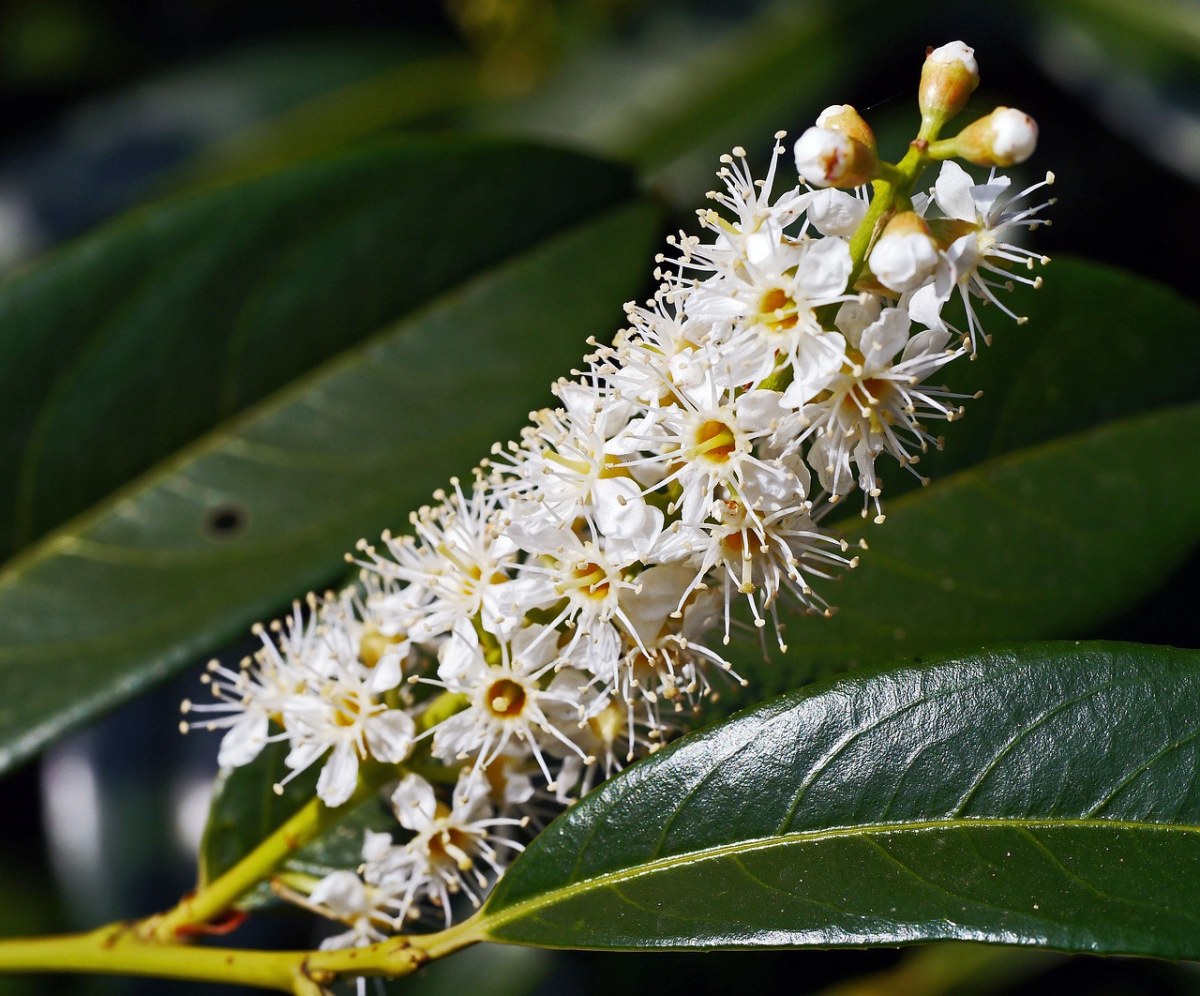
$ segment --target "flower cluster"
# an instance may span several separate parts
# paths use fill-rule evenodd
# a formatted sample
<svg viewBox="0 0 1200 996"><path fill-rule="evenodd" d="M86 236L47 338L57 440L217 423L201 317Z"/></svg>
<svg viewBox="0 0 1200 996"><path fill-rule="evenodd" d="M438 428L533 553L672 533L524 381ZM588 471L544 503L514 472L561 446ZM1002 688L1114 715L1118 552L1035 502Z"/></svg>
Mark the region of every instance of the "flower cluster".
<svg viewBox="0 0 1200 996"><path fill-rule="evenodd" d="M558 406L534 413L520 440L494 449L469 482L458 481L411 517L411 531L358 547L359 583L347 591L314 599L262 634L262 648L238 669L210 665L211 705L183 704L199 726L224 729L220 764L245 765L273 740L286 742L288 779L320 763L317 794L331 808L351 799L366 761L391 766L391 806L402 838L368 833L359 872L339 871L313 884L305 901L351 927L335 944L369 943L434 907L449 921L454 894L477 903L520 844L520 834L634 758L656 749L712 692L717 675L740 681L725 658L739 607L783 648L779 608L786 598L815 615L830 612L817 583L858 562L847 543L821 523L831 507L858 489L865 514L882 521L883 471L891 461L915 474L922 454L941 442L929 426L960 416L962 397L937 384L944 367L987 341L975 305L987 302L1012 315L997 296L1042 258L1017 244L1015 235L1044 223L1030 187L1014 196L995 170L979 184L951 157L993 166L1027 157L1036 134L1028 117L1004 107L940 142L935 131L961 107L978 77L971 51L957 42L929 54L922 83L922 134L898 166L879 161L870 129L850 106L831 107L794 145L800 184L777 192L783 133L778 134L764 179L755 179L742 148L723 158L711 206L699 212L701 234L672 236L654 271L659 286L651 301L627 306L628 326L553 388ZM942 160L932 191L912 192L920 166ZM946 305L962 303L953 323Z"/></svg>

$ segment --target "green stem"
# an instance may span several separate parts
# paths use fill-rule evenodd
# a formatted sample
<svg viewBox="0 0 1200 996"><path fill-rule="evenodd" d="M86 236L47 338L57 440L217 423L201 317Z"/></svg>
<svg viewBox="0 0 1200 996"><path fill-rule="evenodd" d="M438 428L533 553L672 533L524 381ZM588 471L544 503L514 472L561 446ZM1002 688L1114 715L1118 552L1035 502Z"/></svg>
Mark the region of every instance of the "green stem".
<svg viewBox="0 0 1200 996"><path fill-rule="evenodd" d="M938 143L938 135L946 120L941 114L923 118L917 137L910 145L904 157L895 166L885 163L882 177L873 183L874 194L866 216L852 237L850 243L852 266L848 287L853 288L864 271L869 253L877 237L893 214L898 202L907 202L915 185L926 165L935 158L931 153L931 145L940 148L947 143Z"/></svg>
<svg viewBox="0 0 1200 996"><path fill-rule="evenodd" d="M139 938L136 925L115 924L84 934L0 941L0 972L55 972L113 974L230 983L285 992L304 992L296 980L304 974L304 952L237 951L205 947L187 948L172 944L163 944Z"/></svg>
<svg viewBox="0 0 1200 996"><path fill-rule="evenodd" d="M410 974L425 963L484 939L477 920L472 919L440 933L393 938L368 947L333 951L260 951L206 947L188 947L149 938L138 924L115 923L88 933L47 937L0 940L0 973L31 972L113 974L227 983L292 993L298 996L313 996L344 974L395 977Z"/></svg>
<svg viewBox="0 0 1200 996"><path fill-rule="evenodd" d="M149 918L141 923L139 930L144 937L162 942L173 942L196 932L194 928L211 922L230 910L234 902L272 874L278 865L345 817L374 794L396 774L395 766L363 765L357 786L351 798L342 806L329 808L316 798L312 799L231 868L165 913Z"/></svg>
<svg viewBox="0 0 1200 996"><path fill-rule="evenodd" d="M852 268L848 286L852 289L865 270L870 251L879 234L893 215L898 201L907 200L928 161L924 143L919 140L911 144L906 154L889 174L893 180L876 180L873 184L874 193L866 215L851 239L849 247L852 261Z"/></svg>

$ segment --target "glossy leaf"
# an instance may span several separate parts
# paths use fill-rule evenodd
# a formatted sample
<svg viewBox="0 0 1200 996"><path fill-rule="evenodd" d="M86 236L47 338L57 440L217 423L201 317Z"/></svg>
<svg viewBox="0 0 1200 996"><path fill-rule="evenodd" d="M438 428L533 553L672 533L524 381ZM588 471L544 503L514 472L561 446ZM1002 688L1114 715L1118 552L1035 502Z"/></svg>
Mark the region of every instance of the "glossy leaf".
<svg viewBox="0 0 1200 996"><path fill-rule="evenodd" d="M492 940L550 946L606 948L837 946L965 939L1091 952L1200 958L1200 745L1200 653L1122 644L1034 644L848 677L777 699L669 747L607 783L547 828L509 869L484 908L479 927Z"/></svg>
<svg viewBox="0 0 1200 996"><path fill-rule="evenodd" d="M346 82L270 116L204 149L167 179L170 186L200 188L263 175L275 170L344 147L371 136L436 120L478 97L478 68L472 56L457 52L422 52L418 49L383 69Z"/></svg>
<svg viewBox="0 0 1200 996"><path fill-rule="evenodd" d="M27 550L0 574L0 769L28 755L48 739L217 645L296 594L329 580L356 538L393 526L451 475L466 473L499 434L515 432L522 413L545 397L549 382L577 360L584 336L619 323L619 302L638 293L659 220L654 208L620 198L623 181L608 168L571 156L519 147L464 160L483 170L521 163L556 191L576 181L593 185L573 207L558 199L558 216L509 202L496 191L500 212L513 226L493 236L491 206L481 192L454 207L375 206L362 186L354 190L351 217L303 238L285 263L271 266L252 298L226 317L220 280L245 281L236 265L249 266L268 228L251 243L228 245L239 218L227 205L219 224L191 203L178 208L198 243L190 257L209 280L180 263L180 280L147 281L113 318L113 363L131 361L131 343L155 330L151 318L191 311L178 321L194 335L205 318L221 317L233 353L215 364L196 346L198 382L225 369L225 404L266 387L256 361L272 342L294 330L297 341L286 361L262 366L296 373L334 347L320 339L324 328L343 353L233 418L219 424L132 484ZM124 230L115 231L126 280L178 214L147 215L140 229L149 245ZM198 402L192 421L220 412L210 393L187 386L188 363L171 358L172 390L161 390L157 406L191 392ZM399 240L402 218L427 221L384 261L375 257L384 230ZM347 343L346 324L360 328L396 311L407 315L361 344ZM89 258L105 260L106 241L81 245L63 266L84 279ZM155 361L171 354L155 346L139 374L154 391ZM114 406L128 405L136 381L106 398ZM437 170L409 183L426 200ZM52 306L45 271L35 275L43 308ZM369 160L396 183L394 156ZM111 431L135 434L135 407ZM101 305L100 279L90 277L95 295L74 306ZM85 378L95 390L105 365L97 362ZM490 220L477 231L464 226L467 213ZM110 451L92 442L88 459L101 462ZM539 190L539 199L555 205L557 194ZM531 191L523 187L510 196L529 202ZM175 434L180 421L160 411ZM72 309L59 307L60 327ZM612 254L613 243L635 248Z"/></svg>
<svg viewBox="0 0 1200 996"><path fill-rule="evenodd" d="M234 158L253 155L259 168L287 145L297 145L299 128L313 128L304 151L336 149L369 116L399 118L406 103L415 111L433 101L450 102L472 79L459 64L457 86L441 67L450 57L429 52L431 46L387 36L338 35L272 41L217 54L114 90L88 95L46 131L35 131L5 158L5 195L28 208L32 218L22 241L20 226L6 225L5 261L15 256L13 240L25 242L22 250L40 249L85 231L148 198L161 195L179 181L179 170L211 180L219 170L228 181ZM438 85L434 95L416 94L411 79L428 73Z"/></svg>

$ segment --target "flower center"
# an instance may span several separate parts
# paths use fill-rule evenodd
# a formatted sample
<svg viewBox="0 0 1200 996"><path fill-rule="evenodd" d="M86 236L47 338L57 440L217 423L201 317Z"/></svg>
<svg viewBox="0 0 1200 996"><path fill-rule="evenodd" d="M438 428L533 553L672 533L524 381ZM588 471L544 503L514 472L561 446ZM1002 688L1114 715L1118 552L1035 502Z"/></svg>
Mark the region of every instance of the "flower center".
<svg viewBox="0 0 1200 996"><path fill-rule="evenodd" d="M704 457L714 462L726 462L737 449L736 435L725 423L715 420L708 420L700 424L695 435L696 440L692 448L693 457Z"/></svg>
<svg viewBox="0 0 1200 996"><path fill-rule="evenodd" d="M845 394L842 400L843 407L852 415L868 418L874 431L881 430L881 421L891 423L891 414L887 411L886 402L894 387L890 381L876 378L866 378Z"/></svg>
<svg viewBox="0 0 1200 996"><path fill-rule="evenodd" d="M499 679L491 684L487 691L486 703L489 709L493 714L501 718L512 718L520 715L524 708L527 697L524 687L520 684L510 679Z"/></svg>
<svg viewBox="0 0 1200 996"><path fill-rule="evenodd" d="M355 725L359 722L362 710L360 702L356 699L348 696L341 696L335 700L335 710L333 716L334 724L340 727L350 727Z"/></svg>
<svg viewBox="0 0 1200 996"><path fill-rule="evenodd" d="M428 838L428 853L436 864L453 863L463 870L469 869L473 863L470 857L471 836L456 827L450 825L435 832ZM436 817L440 820L446 820L450 814L444 804L438 803Z"/></svg>
<svg viewBox="0 0 1200 996"><path fill-rule="evenodd" d="M744 527L736 531L726 534L721 540L721 545L731 559L735 557L745 560L755 555L766 555L770 549L769 545L759 536Z"/></svg>
<svg viewBox="0 0 1200 996"><path fill-rule="evenodd" d="M601 565L593 562L583 562L575 565L571 568L568 582L558 585L558 590L562 595L572 591L588 595L598 600L604 600L609 595L611 584L607 573Z"/></svg>
<svg viewBox="0 0 1200 996"><path fill-rule="evenodd" d="M358 656L361 663L368 668L374 668L379 662L390 647L402 643L407 637L403 634L388 636L374 629L369 629L363 635L360 641Z"/></svg>
<svg viewBox="0 0 1200 996"><path fill-rule="evenodd" d="M773 330L780 331L793 328L799 323L796 301L780 288L775 288L765 292L760 301L759 310L760 322Z"/></svg>

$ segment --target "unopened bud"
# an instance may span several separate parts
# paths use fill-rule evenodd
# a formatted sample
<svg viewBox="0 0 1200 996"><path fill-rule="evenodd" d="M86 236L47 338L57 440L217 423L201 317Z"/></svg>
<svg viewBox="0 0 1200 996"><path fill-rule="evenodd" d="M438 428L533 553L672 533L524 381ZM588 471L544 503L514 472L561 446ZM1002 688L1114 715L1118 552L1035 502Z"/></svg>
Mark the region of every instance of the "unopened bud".
<svg viewBox="0 0 1200 996"><path fill-rule="evenodd" d="M891 219L873 248L869 258L869 265L876 278L887 288L900 294L918 289L934 275L939 262L939 253L927 223L914 211L900 213Z"/></svg>
<svg viewBox="0 0 1200 996"><path fill-rule="evenodd" d="M954 41L938 48L929 50L922 71L919 92L919 106L924 119L936 122L939 126L960 112L979 83L979 72L973 49L961 41Z"/></svg>
<svg viewBox="0 0 1200 996"><path fill-rule="evenodd" d="M992 113L968 125L953 141L959 156L976 165L1006 167L1023 162L1032 155L1036 147L1038 129L1033 119L1019 110L998 106Z"/></svg>
<svg viewBox="0 0 1200 996"><path fill-rule="evenodd" d="M846 104L828 106L818 117L816 123L817 127L838 131L859 142L873 151L877 148L874 132L853 106Z"/></svg>
<svg viewBox="0 0 1200 996"><path fill-rule="evenodd" d="M877 174L878 160L873 150L860 141L832 128L813 127L806 130L795 143L796 170L804 180L816 187L834 187L849 189L868 182Z"/></svg>

